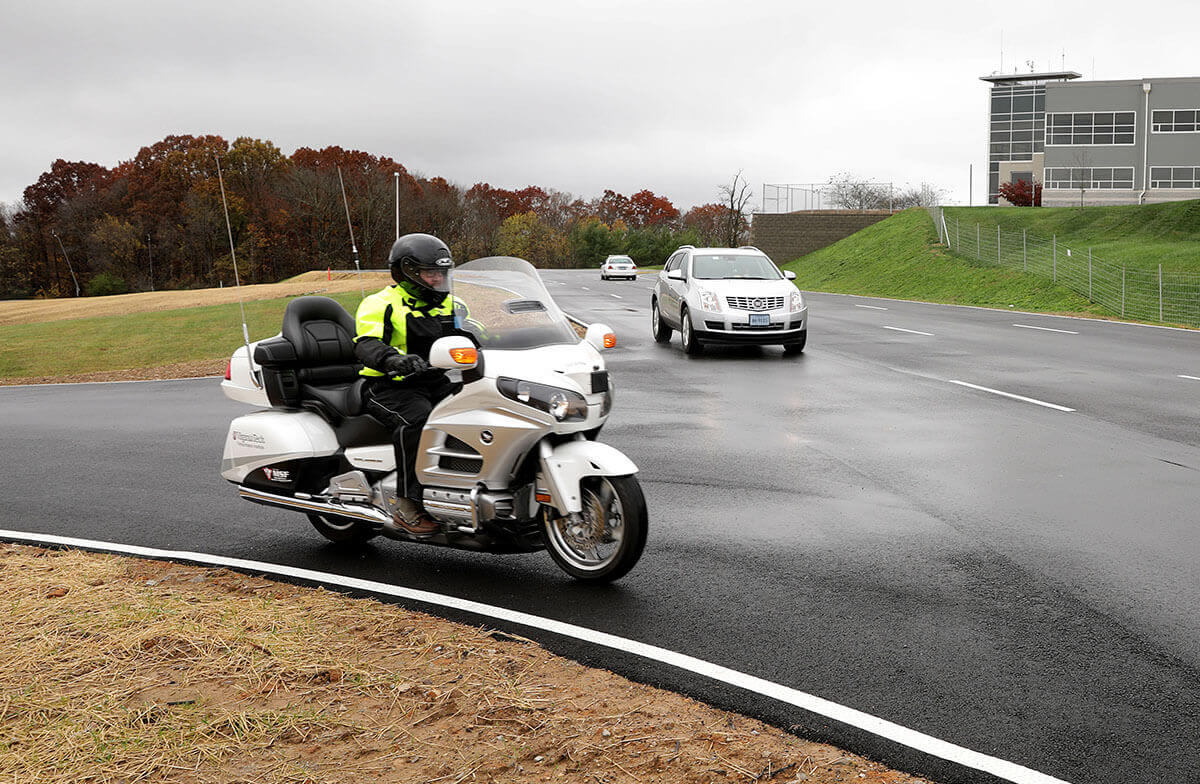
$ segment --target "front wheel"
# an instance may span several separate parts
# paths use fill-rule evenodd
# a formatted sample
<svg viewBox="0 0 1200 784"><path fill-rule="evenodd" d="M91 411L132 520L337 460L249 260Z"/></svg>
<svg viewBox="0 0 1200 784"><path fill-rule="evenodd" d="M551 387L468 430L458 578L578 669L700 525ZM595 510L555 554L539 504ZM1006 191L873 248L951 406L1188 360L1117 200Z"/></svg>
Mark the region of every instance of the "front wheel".
<svg viewBox="0 0 1200 784"><path fill-rule="evenodd" d="M333 515L320 515L311 513L306 515L315 529L331 542L342 545L356 545L365 543L379 534L379 530L368 523L360 521Z"/></svg>
<svg viewBox="0 0 1200 784"><path fill-rule="evenodd" d="M703 347L700 341L695 336L691 319L690 314L686 308L682 308L680 318L680 332L682 347L686 354L693 356L699 355L703 351Z"/></svg>
<svg viewBox="0 0 1200 784"><path fill-rule="evenodd" d="M590 583L606 583L616 580L628 573L639 560L647 539L647 515L644 496L634 475L621 476L591 476L581 480L582 510L577 520L552 516L556 513L548 507L543 510L543 532L550 555L559 567L577 580Z"/></svg>

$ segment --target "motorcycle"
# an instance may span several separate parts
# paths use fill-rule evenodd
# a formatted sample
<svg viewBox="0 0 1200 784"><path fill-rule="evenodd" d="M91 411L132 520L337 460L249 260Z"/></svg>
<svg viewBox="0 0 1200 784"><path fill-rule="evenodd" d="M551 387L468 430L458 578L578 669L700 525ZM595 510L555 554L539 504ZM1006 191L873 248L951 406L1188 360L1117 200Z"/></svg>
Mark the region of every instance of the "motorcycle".
<svg viewBox="0 0 1200 784"><path fill-rule="evenodd" d="M599 584L620 578L636 565L647 539L647 511L633 462L616 449L596 440L613 407L613 385L600 352L616 344L607 326L592 323L581 340L531 265L513 257L490 257L462 264L453 271L455 321L461 333L437 339L430 350L430 365L446 370L457 391L435 405L422 431L416 469L426 511L441 527L431 538L414 538L394 522L398 475L390 431L362 409L363 383L354 354L355 319L334 300L317 296L298 297L287 305L280 335L240 347L230 361L222 389L233 400L268 408L233 419L226 438L220 474L249 502L303 512L318 532L335 544L360 544L380 535L394 539L491 553L548 552L563 571L580 581Z"/></svg>

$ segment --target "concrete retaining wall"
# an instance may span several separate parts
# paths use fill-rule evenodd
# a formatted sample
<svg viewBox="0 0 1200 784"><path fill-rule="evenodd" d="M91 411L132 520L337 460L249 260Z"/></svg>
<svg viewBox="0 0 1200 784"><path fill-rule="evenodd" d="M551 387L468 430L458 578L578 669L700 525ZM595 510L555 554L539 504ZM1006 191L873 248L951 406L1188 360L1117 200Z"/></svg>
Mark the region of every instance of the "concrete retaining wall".
<svg viewBox="0 0 1200 784"><path fill-rule="evenodd" d="M891 212L887 210L850 211L844 210L814 210L775 214L758 213L754 216L752 228L752 244L762 250L778 264L785 264L814 251L832 244L890 216Z"/></svg>

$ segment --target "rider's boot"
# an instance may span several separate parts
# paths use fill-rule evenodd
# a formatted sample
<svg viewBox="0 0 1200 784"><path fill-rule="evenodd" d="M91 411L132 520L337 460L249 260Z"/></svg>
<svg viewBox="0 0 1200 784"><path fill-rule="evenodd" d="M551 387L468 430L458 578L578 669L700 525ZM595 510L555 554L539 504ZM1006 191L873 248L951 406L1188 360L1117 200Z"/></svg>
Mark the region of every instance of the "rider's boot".
<svg viewBox="0 0 1200 784"><path fill-rule="evenodd" d="M399 498L393 505L393 519L397 527L405 533L415 538L422 539L428 538L439 532L440 526L425 511L418 501L407 498Z"/></svg>

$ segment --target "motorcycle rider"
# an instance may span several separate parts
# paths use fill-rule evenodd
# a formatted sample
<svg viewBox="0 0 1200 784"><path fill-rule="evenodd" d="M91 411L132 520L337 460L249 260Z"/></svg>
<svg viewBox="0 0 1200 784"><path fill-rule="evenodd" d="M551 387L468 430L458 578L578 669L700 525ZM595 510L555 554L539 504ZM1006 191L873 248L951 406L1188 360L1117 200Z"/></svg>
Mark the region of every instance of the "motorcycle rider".
<svg viewBox="0 0 1200 784"><path fill-rule="evenodd" d="M423 509L421 487L416 480L415 466L422 429L434 405L455 389L444 371L428 365L430 349L437 338L455 333L450 275L454 265L447 245L430 234L414 233L396 239L389 254L389 270L395 283L363 299L356 314L355 356L365 367L359 372L368 379L363 392L364 410L393 430L397 472L397 497L392 508L394 521L402 530L419 539L431 536L441 528Z"/></svg>

